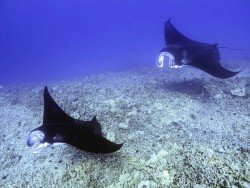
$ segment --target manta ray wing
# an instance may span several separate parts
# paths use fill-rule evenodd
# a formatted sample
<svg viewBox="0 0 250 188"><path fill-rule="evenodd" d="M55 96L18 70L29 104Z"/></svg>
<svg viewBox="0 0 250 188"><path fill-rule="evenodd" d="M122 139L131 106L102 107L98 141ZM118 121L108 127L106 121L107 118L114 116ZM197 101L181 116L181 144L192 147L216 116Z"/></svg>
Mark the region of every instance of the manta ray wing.
<svg viewBox="0 0 250 188"><path fill-rule="evenodd" d="M123 145L124 144L117 144L108 140L102 136L98 134L87 134L89 135L84 134L74 135L74 139L68 140L67 139L62 142L72 145L79 149L90 152L95 153L105 154L114 152L119 150ZM86 137L83 140L82 136Z"/></svg>
<svg viewBox="0 0 250 188"><path fill-rule="evenodd" d="M229 78L239 73L240 72L233 72L228 70L221 66L220 61L219 51L218 50L217 45L212 45L210 46L201 46L195 47L192 49L187 50L186 58L187 60L187 65L190 65L204 71L205 72L215 77L220 78Z"/></svg>
<svg viewBox="0 0 250 188"><path fill-rule="evenodd" d="M58 105L54 100L50 94L48 90L47 85L44 90L44 112L43 121L43 125L48 125L61 122L67 123L74 122L74 119L64 112Z"/></svg>
<svg viewBox="0 0 250 188"><path fill-rule="evenodd" d="M182 43L183 44L188 43L192 43L192 44L196 43L200 43L201 42L197 42L192 40L185 36L172 25L171 20L170 18L166 23L165 21L165 43L169 45L170 44Z"/></svg>

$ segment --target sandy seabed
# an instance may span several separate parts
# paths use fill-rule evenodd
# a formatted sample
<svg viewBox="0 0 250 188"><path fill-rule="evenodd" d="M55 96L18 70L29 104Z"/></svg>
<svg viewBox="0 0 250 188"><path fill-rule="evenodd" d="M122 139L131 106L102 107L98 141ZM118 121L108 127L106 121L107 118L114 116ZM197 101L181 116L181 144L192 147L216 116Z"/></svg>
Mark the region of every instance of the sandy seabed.
<svg viewBox="0 0 250 188"><path fill-rule="evenodd" d="M26 139L29 131L41 125L43 108L43 92L44 84L30 85L25 84L0 86L0 187L64 187L85 188L107 187L111 188L128 187L148 188L159 187L192 187L196 188L215 187L250 187L250 69L244 68L242 72L232 78L224 80L214 78L193 68L188 67L177 70L147 68L125 72L100 74L71 81L65 81L47 84L51 94L55 100L65 111L76 119L89 120L95 115L102 126L104 134L109 140L124 144L123 148L114 154L104 155L99 155L87 153L66 145L46 149L37 154L32 153L26 145Z"/></svg>

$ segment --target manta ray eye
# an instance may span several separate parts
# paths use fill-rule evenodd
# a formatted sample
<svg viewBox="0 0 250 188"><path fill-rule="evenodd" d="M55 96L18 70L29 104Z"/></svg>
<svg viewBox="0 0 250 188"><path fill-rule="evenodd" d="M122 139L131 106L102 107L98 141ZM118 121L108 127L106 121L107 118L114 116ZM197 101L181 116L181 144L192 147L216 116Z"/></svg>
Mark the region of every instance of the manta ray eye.
<svg viewBox="0 0 250 188"><path fill-rule="evenodd" d="M32 132L28 135L27 144L28 147L37 148L41 143L44 138L45 135L44 134L42 131L36 130L38 131L34 131Z"/></svg>
<svg viewBox="0 0 250 188"><path fill-rule="evenodd" d="M157 63L157 66L162 68L164 66L165 60L169 65L171 67L175 65L175 59L173 55L171 53L167 52L161 52L158 57L157 61L156 65Z"/></svg>

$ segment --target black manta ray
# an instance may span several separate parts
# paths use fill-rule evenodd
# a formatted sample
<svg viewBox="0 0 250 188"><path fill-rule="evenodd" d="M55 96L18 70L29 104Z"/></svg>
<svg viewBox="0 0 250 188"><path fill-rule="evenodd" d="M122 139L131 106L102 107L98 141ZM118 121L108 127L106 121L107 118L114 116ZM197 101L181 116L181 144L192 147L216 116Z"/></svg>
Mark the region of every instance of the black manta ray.
<svg viewBox="0 0 250 188"><path fill-rule="evenodd" d="M27 141L27 145L36 153L49 146L55 146L61 144L68 144L82 150L94 153L98 153L103 154L115 152L121 148L123 144L117 144L110 141L103 137L100 123L99 123L94 115L91 121L87 121L77 120L71 117L67 114L58 106L49 93L47 87L45 87L44 92L44 108L43 125L35 129L30 132Z"/></svg>
<svg viewBox="0 0 250 188"><path fill-rule="evenodd" d="M212 45L200 42L193 41L182 34L172 25L169 19L165 24L165 39L166 47L161 50L158 59L157 64L159 67L163 67L164 61L164 57L167 57L170 68L181 68L182 66L189 65L197 68L204 71L209 74L218 78L229 78L235 75L240 72L233 72L226 69L221 66L220 61L220 56L217 44Z"/></svg>

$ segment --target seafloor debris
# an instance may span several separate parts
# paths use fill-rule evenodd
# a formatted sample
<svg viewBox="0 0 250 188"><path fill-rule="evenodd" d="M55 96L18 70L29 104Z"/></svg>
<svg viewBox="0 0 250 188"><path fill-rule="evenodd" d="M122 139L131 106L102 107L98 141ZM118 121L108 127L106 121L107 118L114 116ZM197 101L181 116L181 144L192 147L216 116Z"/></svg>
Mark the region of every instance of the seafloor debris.
<svg viewBox="0 0 250 188"><path fill-rule="evenodd" d="M235 88L231 90L230 89L230 93L234 96L242 97L246 97L248 94L245 87L239 87Z"/></svg>

